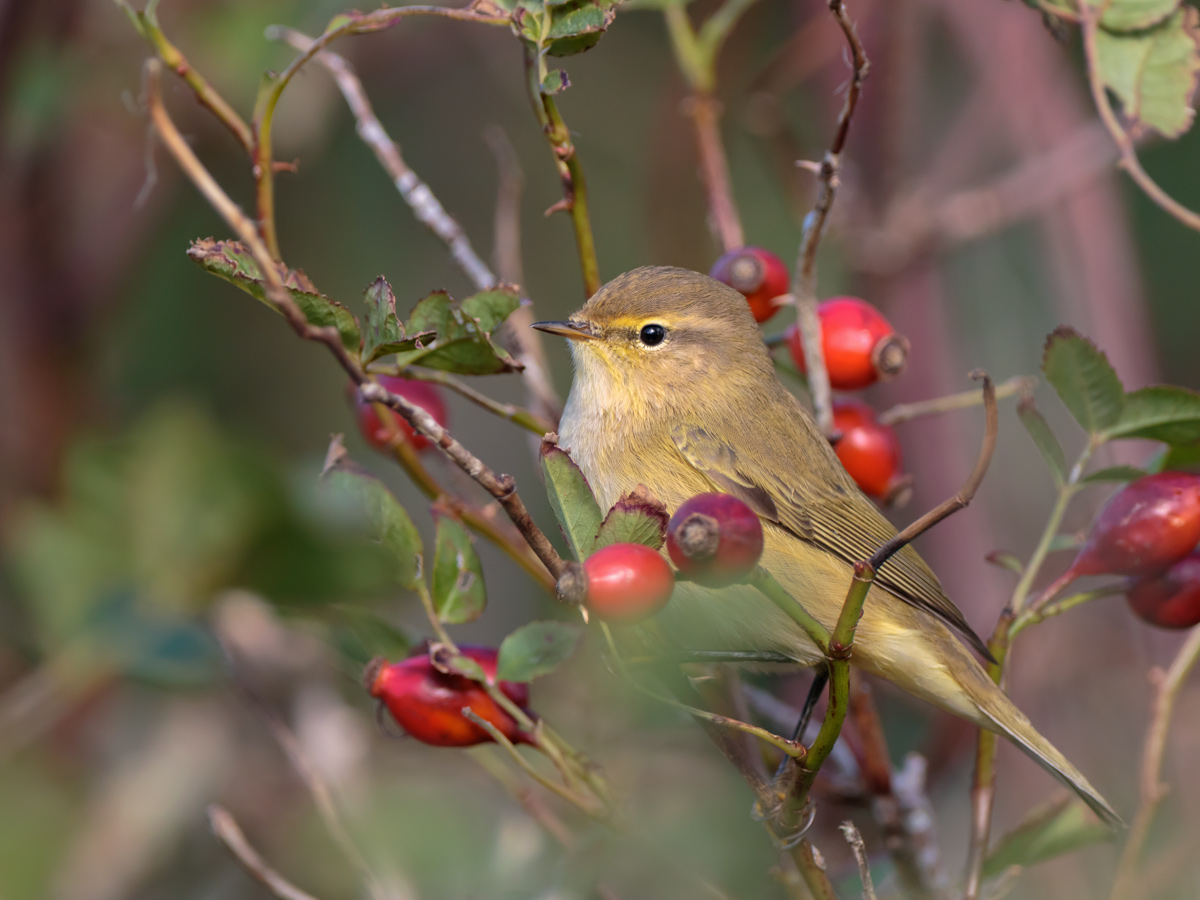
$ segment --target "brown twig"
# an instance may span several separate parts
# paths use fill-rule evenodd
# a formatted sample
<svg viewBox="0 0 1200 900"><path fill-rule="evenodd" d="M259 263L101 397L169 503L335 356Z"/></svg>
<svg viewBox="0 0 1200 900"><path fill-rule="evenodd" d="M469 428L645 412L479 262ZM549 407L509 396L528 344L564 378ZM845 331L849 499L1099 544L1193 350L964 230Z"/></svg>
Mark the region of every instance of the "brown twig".
<svg viewBox="0 0 1200 900"><path fill-rule="evenodd" d="M876 417L881 424L890 426L924 416L973 407L985 401L985 396L979 390L970 390L928 400L896 405L882 412ZM1029 376L1015 376L994 387L995 400L1000 400L1032 388L1036 383L1036 378Z"/></svg>
<svg viewBox="0 0 1200 900"><path fill-rule="evenodd" d="M1139 861L1158 806L1169 791L1161 779L1164 755L1172 717L1179 692L1187 676L1200 658L1200 626L1193 628L1167 671L1157 668L1151 670L1150 677L1155 689L1155 698L1151 720L1145 739L1140 784L1141 803L1132 823L1119 863L1111 896L1112 900L1124 900L1145 894L1137 890Z"/></svg>
<svg viewBox="0 0 1200 900"><path fill-rule="evenodd" d="M387 133L372 107L361 82L350 63L341 55L323 49L313 57L331 73L355 119L357 134L370 148L417 219L446 244L452 258L479 291L492 289L497 283L496 277L475 251L461 226L446 210L432 191L404 161L399 147ZM291 28L274 27L268 31L268 38L280 38L296 49L306 53L313 45L314 39Z"/></svg>
<svg viewBox="0 0 1200 900"><path fill-rule="evenodd" d="M235 857L248 872L280 900L316 900L313 896L295 886L267 864L246 838L242 830L232 815L224 807L214 804L208 807L207 814L210 827L214 835Z"/></svg>
<svg viewBox="0 0 1200 900"><path fill-rule="evenodd" d="M796 298L797 320L805 354L808 377L817 423L827 437L834 432L829 381L824 359L819 318L817 311L817 285L816 262L817 252L836 193L842 153L850 125L870 64L854 25L849 19L842 0L829 0L829 8L842 30L852 57L853 73L832 142L818 168L817 196L812 210L805 219L792 286L792 295Z"/></svg>
<svg viewBox="0 0 1200 900"><path fill-rule="evenodd" d="M847 842L850 846L859 870L863 891L863 900L877 900L872 879L864 841L856 826L849 820L845 820L839 827Z"/></svg>
<svg viewBox="0 0 1200 900"><path fill-rule="evenodd" d="M1097 36L1104 7L1090 3L1081 3L1078 10L1079 23L1081 28L1088 80L1092 96L1100 118L1120 153L1119 167L1125 170L1151 201L1188 228L1200 231L1200 214L1186 207L1173 198L1152 179L1141 165L1132 137L1121 124L1109 100L1098 63Z"/></svg>
<svg viewBox="0 0 1200 900"><path fill-rule="evenodd" d="M508 475L495 473L461 444L427 412L404 398L389 392L380 385L364 378L358 382L359 395L366 402L384 404L398 413L417 431L427 438L496 499L551 575L557 579L565 567L565 562L529 514L517 492L514 479Z"/></svg>
<svg viewBox="0 0 1200 900"><path fill-rule="evenodd" d="M827 874L823 857L817 849L809 841L802 841L793 852L792 857L800 873L814 900L838 900L838 896Z"/></svg>
<svg viewBox="0 0 1200 900"><path fill-rule="evenodd" d="M745 245L744 231L733 196L728 164L720 132L721 103L710 93L695 91L685 101L683 112L692 120L696 138L700 174L705 187L709 213L709 222L714 238L725 252ZM668 9L684 10L683 6L672 6Z"/></svg>

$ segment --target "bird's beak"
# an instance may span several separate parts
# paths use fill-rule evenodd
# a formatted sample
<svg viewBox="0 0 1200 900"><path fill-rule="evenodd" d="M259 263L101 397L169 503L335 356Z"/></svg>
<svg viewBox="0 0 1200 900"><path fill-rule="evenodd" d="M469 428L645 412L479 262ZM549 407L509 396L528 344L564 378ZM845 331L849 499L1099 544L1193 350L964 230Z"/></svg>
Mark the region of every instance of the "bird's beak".
<svg viewBox="0 0 1200 900"><path fill-rule="evenodd" d="M589 323L565 321L543 321L532 324L532 327L546 333L561 336L573 340L596 340L598 336Z"/></svg>

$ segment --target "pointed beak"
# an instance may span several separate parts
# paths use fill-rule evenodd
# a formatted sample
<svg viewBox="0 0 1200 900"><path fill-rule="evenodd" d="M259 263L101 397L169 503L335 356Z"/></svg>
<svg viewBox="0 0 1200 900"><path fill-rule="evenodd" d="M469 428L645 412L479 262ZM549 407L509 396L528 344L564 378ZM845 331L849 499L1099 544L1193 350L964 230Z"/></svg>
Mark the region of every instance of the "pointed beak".
<svg viewBox="0 0 1200 900"><path fill-rule="evenodd" d="M549 334L557 335L573 340L594 340L599 337L594 331L589 323L565 321L543 321L541 322L533 323L531 327Z"/></svg>

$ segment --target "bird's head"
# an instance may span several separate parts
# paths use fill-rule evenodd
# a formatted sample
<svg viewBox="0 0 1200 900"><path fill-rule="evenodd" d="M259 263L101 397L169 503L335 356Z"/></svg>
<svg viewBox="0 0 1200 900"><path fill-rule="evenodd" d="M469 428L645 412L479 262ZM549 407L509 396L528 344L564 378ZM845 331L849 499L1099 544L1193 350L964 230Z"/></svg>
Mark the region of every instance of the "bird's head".
<svg viewBox="0 0 1200 900"><path fill-rule="evenodd" d="M774 377L773 368L745 298L733 288L702 274L681 268L645 267L629 271L606 284L576 313L565 321L534 323L534 328L569 339L576 370L576 384L599 402L656 406L680 404Z"/></svg>

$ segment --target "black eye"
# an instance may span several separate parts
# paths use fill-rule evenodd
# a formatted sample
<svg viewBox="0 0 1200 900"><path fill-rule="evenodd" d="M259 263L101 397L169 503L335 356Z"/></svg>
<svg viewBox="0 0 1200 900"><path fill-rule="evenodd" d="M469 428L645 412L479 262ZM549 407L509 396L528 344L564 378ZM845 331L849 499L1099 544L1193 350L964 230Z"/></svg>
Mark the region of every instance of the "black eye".
<svg viewBox="0 0 1200 900"><path fill-rule="evenodd" d="M657 324L647 324L640 329L640 339L644 345L653 347L661 343L665 338L666 334L666 330L664 326Z"/></svg>

